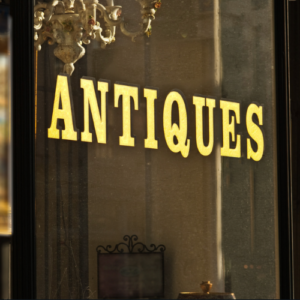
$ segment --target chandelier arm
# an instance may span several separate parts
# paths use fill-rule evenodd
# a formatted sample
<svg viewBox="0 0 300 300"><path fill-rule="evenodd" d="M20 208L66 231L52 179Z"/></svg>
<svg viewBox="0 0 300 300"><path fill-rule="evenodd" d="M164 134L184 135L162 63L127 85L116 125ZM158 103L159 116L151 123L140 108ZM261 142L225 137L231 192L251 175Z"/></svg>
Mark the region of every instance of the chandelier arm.
<svg viewBox="0 0 300 300"><path fill-rule="evenodd" d="M44 17L43 12L38 12L35 14L34 21L34 29L35 31L39 31L42 28L43 24Z"/></svg>
<svg viewBox="0 0 300 300"><path fill-rule="evenodd" d="M147 26L145 26L145 28L144 33L149 32L147 31L151 28L151 24L152 20L149 16L147 19L147 24L146 22Z"/></svg>
<svg viewBox="0 0 300 300"><path fill-rule="evenodd" d="M101 32L101 29L97 29L99 30L95 31L96 36L96 40L98 40L101 44L101 48L105 49L106 45L111 43L113 39L113 36L111 32L110 31L110 36L108 37L104 37Z"/></svg>
<svg viewBox="0 0 300 300"><path fill-rule="evenodd" d="M109 15L105 7L102 5L98 3L96 5L97 9L101 12L101 17L103 17L107 24L111 26L115 26L119 25L122 21L122 19L114 20L110 19Z"/></svg>
<svg viewBox="0 0 300 300"><path fill-rule="evenodd" d="M135 41L135 38L143 34L144 32L144 30L142 29L138 31L132 32L127 30L125 26L125 22L123 21L120 25L121 32L125 35L132 38L132 41Z"/></svg>
<svg viewBox="0 0 300 300"><path fill-rule="evenodd" d="M34 8L34 30L37 31L41 29L43 25L43 20L45 19L44 15L44 11L47 9L48 5L47 3L38 3Z"/></svg>
<svg viewBox="0 0 300 300"><path fill-rule="evenodd" d="M83 34L82 41L84 44L89 45L91 43L90 36L88 36L85 34Z"/></svg>
<svg viewBox="0 0 300 300"><path fill-rule="evenodd" d="M127 36L132 38L132 41L134 41L136 37L137 37L145 33L149 36L151 33L151 24L154 19L155 19L155 15L156 9L152 5L158 1L148 0L137 0L135 1L139 2L142 7L141 14L142 12L143 18L143 27L140 31L132 32L131 32L126 29L124 21L120 24L120 28L123 34Z"/></svg>
<svg viewBox="0 0 300 300"><path fill-rule="evenodd" d="M107 11L105 7L105 6L99 3L97 3L96 6L97 10L99 10L101 14L100 17L103 18L104 18L106 12L107 15Z"/></svg>
<svg viewBox="0 0 300 300"><path fill-rule="evenodd" d="M107 28L106 31L107 32L109 32L110 38L112 41L114 39L116 32L116 26L111 26Z"/></svg>

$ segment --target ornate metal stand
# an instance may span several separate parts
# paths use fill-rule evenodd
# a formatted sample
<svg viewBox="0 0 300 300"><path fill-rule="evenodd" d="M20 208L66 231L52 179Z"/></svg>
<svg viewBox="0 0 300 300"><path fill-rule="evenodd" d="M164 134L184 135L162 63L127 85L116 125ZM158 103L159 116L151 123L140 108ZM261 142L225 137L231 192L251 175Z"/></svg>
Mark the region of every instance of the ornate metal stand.
<svg viewBox="0 0 300 300"><path fill-rule="evenodd" d="M127 244L123 242L120 243L115 246L113 250L111 245L105 246L107 247L101 246L101 245L96 248L97 253L102 253L103 250L108 253L145 253L164 252L167 248L163 245L159 245L157 246L153 244L150 245L150 249L144 244L140 242L135 243L138 239L139 238L135 235L130 236L126 234L123 238L123 240L128 243ZM135 248L137 252L134 252ZM122 247L124 248L119 248Z"/></svg>
<svg viewBox="0 0 300 300"><path fill-rule="evenodd" d="M164 252L167 248L163 245L157 245L151 244L149 248L144 244L138 241L137 235L125 235L122 242L113 247L109 245L105 247L100 245L96 248L98 259L98 296L102 299L114 299L118 298L125 299L141 299L145 298L150 299L160 299L164 298Z"/></svg>

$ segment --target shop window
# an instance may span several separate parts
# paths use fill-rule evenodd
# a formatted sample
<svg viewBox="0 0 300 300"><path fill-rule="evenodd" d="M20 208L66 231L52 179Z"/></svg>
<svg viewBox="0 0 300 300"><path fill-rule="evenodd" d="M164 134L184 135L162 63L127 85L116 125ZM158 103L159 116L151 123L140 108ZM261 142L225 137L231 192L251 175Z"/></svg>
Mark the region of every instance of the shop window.
<svg viewBox="0 0 300 300"><path fill-rule="evenodd" d="M274 89L274 46L273 1L223 0L148 1L114 0L100 1L102 5L94 7L87 1L72 1L44 2L37 4L35 12L36 80L36 213L37 298L91 298L104 297L99 290L99 254L96 250L99 245L115 247L126 236L135 236L151 250L151 245L164 245L163 260L164 298L178 298L181 292L201 293L200 282L212 281L211 293L233 293L238 298L279 298L278 226L277 207L276 99ZM123 278L131 275L135 284L140 278L131 265L126 269L113 269ZM127 32L139 32L141 19L144 32L136 36Z"/></svg>

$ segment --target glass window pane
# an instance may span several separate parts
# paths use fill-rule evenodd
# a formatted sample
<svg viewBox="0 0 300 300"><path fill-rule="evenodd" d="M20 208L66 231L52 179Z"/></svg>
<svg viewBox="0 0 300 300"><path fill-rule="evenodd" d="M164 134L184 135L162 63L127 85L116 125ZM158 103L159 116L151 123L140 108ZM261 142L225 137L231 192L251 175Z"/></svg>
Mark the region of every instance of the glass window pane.
<svg viewBox="0 0 300 300"><path fill-rule="evenodd" d="M276 138L274 60L273 0L234 0L137 1L133 0L100 1L102 5L93 6L91 1L71 1L58 1L57 6L51 7L51 2L36 5L36 47L41 49L36 55L36 106L36 224L37 246L37 298L106 298L114 294L104 294L103 282L111 287L104 293L125 292L127 296L146 297L161 281L157 279L163 276L165 298L177 298L180 292L202 292L199 284L203 281L212 281L212 293L234 293L237 298L279 298ZM122 242L125 235L138 237L133 243L141 242L151 249L151 245L164 245L163 267L158 256L140 256L108 254L105 258L95 250L100 245L113 247ZM141 28L146 32L132 40L127 32L140 31L141 16L144 23ZM141 244L134 247L133 252L144 249ZM115 27L111 20L120 21ZM129 250L121 245L118 249Z"/></svg>

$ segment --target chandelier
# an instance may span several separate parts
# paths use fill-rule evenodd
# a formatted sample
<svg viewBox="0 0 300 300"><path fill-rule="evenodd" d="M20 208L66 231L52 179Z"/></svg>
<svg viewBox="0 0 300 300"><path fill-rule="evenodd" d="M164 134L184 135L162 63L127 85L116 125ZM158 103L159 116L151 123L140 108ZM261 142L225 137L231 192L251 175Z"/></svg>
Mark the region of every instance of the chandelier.
<svg viewBox="0 0 300 300"><path fill-rule="evenodd" d="M122 12L122 6L114 5L114 0L106 0L107 6L102 5L96 0L54 0L50 3L41 2L34 6L34 31L35 46L37 50L41 50L41 45L46 41L51 45L57 42L57 46L54 51L55 56L65 63L63 72L72 75L75 68L74 64L85 55L85 49L81 44L90 44L92 40L97 40L103 49L109 44L115 41L116 27L120 26L121 32L125 35L129 37L134 41L136 37L146 34L149 37L151 33L151 24L155 17L156 10L161 7L161 0L136 0L141 6L142 23L139 30L134 32L127 31L124 20L121 16ZM105 28L101 27L99 20L97 20L97 11L100 11L99 19L103 19Z"/></svg>

